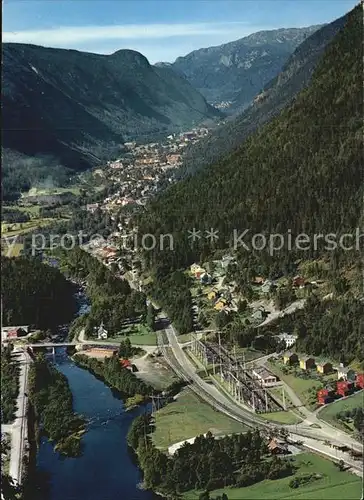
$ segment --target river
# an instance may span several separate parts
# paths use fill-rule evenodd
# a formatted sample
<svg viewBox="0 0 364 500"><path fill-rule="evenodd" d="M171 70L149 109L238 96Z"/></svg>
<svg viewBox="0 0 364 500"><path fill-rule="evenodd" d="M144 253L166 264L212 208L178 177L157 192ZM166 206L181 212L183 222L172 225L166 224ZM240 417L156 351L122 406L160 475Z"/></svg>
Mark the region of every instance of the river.
<svg viewBox="0 0 364 500"><path fill-rule="evenodd" d="M57 349L55 364L58 370L67 377L74 400L74 411L84 415L88 421L87 431L82 438L84 448L82 456L77 458L61 458L58 453L53 451L53 447L44 436L41 441L37 459L37 471L49 477L49 500L155 500L160 497L151 492L139 489L138 485L141 480L141 474L128 449L126 441L127 432L134 418L139 414L145 411L145 407L141 407L129 412L124 412L123 403L102 381L97 379L87 371L76 366L62 349Z"/></svg>

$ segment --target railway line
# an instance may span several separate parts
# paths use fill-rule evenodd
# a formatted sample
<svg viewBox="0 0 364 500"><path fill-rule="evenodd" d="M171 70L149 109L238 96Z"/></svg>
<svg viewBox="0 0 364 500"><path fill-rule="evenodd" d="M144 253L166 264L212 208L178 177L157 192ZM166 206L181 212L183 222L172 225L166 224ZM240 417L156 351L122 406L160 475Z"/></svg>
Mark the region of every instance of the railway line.
<svg viewBox="0 0 364 500"><path fill-rule="evenodd" d="M204 356L209 362L213 362L215 366L219 366L220 373L223 378L228 381L230 387L232 387L235 397L252 408L255 413L262 413L280 411L284 409L282 405L263 387L259 380L254 377L250 369L249 369L234 357L220 344L216 344L211 342L203 341L195 339L195 347L203 350Z"/></svg>
<svg viewBox="0 0 364 500"><path fill-rule="evenodd" d="M311 442L315 441L317 443L324 441L329 437L322 434L325 433L300 425L295 426L275 424L266 421L264 418L250 410L237 405L234 401L230 400L225 396L197 375L182 349L178 344L173 327L170 325L166 330L166 335L168 342L159 332L157 335L158 345L162 354L173 371L182 379L187 381L191 389L202 399L215 409L223 413L237 421L252 429L257 429L266 434L271 434L273 430L285 429L289 434L290 439L297 441L305 439ZM330 438L331 444L338 446L342 446L343 442ZM360 443L355 444L351 442L351 447L355 450L362 451ZM350 466L358 468L362 471L361 467L351 461ZM169 341L170 348L165 346ZM325 454L329 455L327 449ZM349 460L345 461L349 464Z"/></svg>

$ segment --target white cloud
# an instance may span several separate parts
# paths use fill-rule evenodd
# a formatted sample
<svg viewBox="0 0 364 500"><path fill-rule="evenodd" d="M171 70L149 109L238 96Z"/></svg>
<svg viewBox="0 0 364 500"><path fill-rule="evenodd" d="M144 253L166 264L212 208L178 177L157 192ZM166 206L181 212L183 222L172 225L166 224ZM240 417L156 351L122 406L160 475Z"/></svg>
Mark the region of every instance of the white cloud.
<svg viewBox="0 0 364 500"><path fill-rule="evenodd" d="M155 24L137 25L133 24L121 25L95 26L67 26L49 29L37 30L26 30L15 32L3 32L3 42L9 42L42 44L46 42L47 45L70 46L82 44L90 42L112 40L159 39L177 37L182 37L216 35L226 35L232 32L241 31L245 25L245 32L253 32L245 22L226 22L224 23L201 23L179 24Z"/></svg>
<svg viewBox="0 0 364 500"><path fill-rule="evenodd" d="M55 44L66 44L70 45L99 40L150 39L167 38L181 36L211 35L225 33L237 24L242 25L246 23L193 23L189 24L158 24L136 25L131 24L127 25L91 26L74 26L40 30L27 30L16 32L3 32L3 41L8 42L35 43L40 43L45 42Z"/></svg>
<svg viewBox="0 0 364 500"><path fill-rule="evenodd" d="M172 61L179 56L201 47L207 47L224 43L241 38L257 31L275 28L267 26L254 26L245 22L233 22L209 23L148 24L142 25L133 24L100 26L66 26L48 29L23 30L14 32L7 31L3 32L3 42L27 43L51 47L76 49L96 53L109 54L123 48L130 48L139 51L145 55L151 63L158 61Z"/></svg>

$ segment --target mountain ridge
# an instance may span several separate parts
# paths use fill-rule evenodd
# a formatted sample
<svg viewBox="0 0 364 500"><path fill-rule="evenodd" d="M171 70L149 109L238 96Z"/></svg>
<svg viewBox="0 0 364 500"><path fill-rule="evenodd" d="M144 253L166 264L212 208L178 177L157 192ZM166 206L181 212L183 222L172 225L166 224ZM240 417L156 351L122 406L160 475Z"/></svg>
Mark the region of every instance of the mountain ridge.
<svg viewBox="0 0 364 500"><path fill-rule="evenodd" d="M191 126L208 119L214 119L221 116L220 112L208 104L186 79L180 77L171 69L153 67L143 55L135 51L122 49L109 56L73 50L51 48L34 45L4 43L3 48L2 122L3 126L3 147L5 152L10 151L31 157L41 154L51 155L58 159L59 163L74 170L82 170L112 156L121 150L125 140L167 133Z"/></svg>
<svg viewBox="0 0 364 500"><path fill-rule="evenodd" d="M190 83L204 95L208 102L215 103L219 101L232 101L232 112L246 107L254 95L258 93L279 71L291 53L304 39L323 25L315 25L301 28L282 28L275 30L260 31L224 44L195 50L184 56L178 57L173 63L169 63L171 67L179 73L185 74ZM168 63L156 63L159 65Z"/></svg>
<svg viewBox="0 0 364 500"><path fill-rule="evenodd" d="M255 98L252 104L233 119L214 130L210 135L188 149L185 154L184 162L179 175L182 176L193 173L202 168L206 167L240 146L243 141L258 128L281 112L309 82L315 67L319 61L326 47L343 26L348 19L346 14L316 31L302 42L290 56L284 65L281 72L270 81Z"/></svg>
<svg viewBox="0 0 364 500"><path fill-rule="evenodd" d="M158 248L145 255L147 264L161 275L183 268L195 261L203 262L217 250L226 250L234 245L233 231L242 232L248 228L251 234L285 234L288 230L293 238L298 234L352 233L359 226L363 191L362 173L363 91L361 80L363 55L362 36L362 12L360 6L348 14L345 24L326 47L309 83L283 111L253 134L233 152L223 157L212 166L174 185L151 202L140 218L138 228L142 234L151 233L157 238L161 234L173 234L175 252L164 252ZM301 257L303 253L286 247L272 256L266 251L250 252L241 247L237 249L242 258L242 267L268 263L281 272ZM219 236L211 246L202 236L192 244L187 236L192 228L202 232L214 229ZM325 255L321 246L304 252L305 258ZM353 252L343 255L330 255L333 260L353 258Z"/></svg>

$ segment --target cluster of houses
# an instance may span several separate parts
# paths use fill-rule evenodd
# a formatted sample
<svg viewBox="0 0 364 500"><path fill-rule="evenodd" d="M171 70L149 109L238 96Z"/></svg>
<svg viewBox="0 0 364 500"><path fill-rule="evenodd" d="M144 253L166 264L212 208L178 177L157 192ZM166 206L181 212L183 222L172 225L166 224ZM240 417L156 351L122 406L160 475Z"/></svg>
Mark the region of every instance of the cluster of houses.
<svg viewBox="0 0 364 500"><path fill-rule="evenodd" d="M314 357L310 356L300 356L296 353L292 352L286 352L283 357L283 361L285 365L295 365L299 364L300 368L305 371L315 369L319 373L323 375L335 372L336 370L338 380L330 386L320 389L317 393L317 399L319 404L325 404L338 397L343 397L349 395L357 389L364 389L364 373L357 373L349 367L345 367L342 362L338 367L334 367L330 361L326 360L320 360L316 361Z"/></svg>
<svg viewBox="0 0 364 500"><path fill-rule="evenodd" d="M343 380L339 380L334 384L321 389L317 393L317 400L318 404L323 405L331 402L335 399L347 396L351 394L356 390L364 389L364 373L357 374L351 369L352 374L352 378L348 378Z"/></svg>
<svg viewBox="0 0 364 500"><path fill-rule="evenodd" d="M266 294L270 293L275 289L279 287L276 280L267 279L261 276L257 276L252 280L252 284L260 288L261 293ZM296 289L302 289L308 286L318 286L322 281L309 281L300 275L296 275L296 276L292 278L292 287Z"/></svg>
<svg viewBox="0 0 364 500"><path fill-rule="evenodd" d="M90 204L85 208L92 213L98 208L103 211L112 212L116 209L125 208L133 210L138 205L144 206L149 197L158 192L160 187L173 181L173 170L181 166L183 149L190 143L196 142L208 134L208 130L204 128L197 128L188 132L169 135L164 141L139 145L132 141L126 143L122 157L113 161L108 161L106 167L107 177L118 185L119 190L108 196L101 204Z"/></svg>
<svg viewBox="0 0 364 500"><path fill-rule="evenodd" d="M234 256L226 255L219 260L214 260L213 264L216 268L215 272L210 273L203 267L195 263L190 266L190 271L194 278L199 281L201 285L211 285L214 281L214 279L222 277L230 263L234 261ZM227 311L231 308L233 308L232 301L232 293L228 287L223 288L219 288L215 286L208 292L207 297L213 304L215 311Z"/></svg>
<svg viewBox="0 0 364 500"><path fill-rule="evenodd" d="M303 370L307 371L308 370L316 369L319 374L325 374L332 373L334 370L333 366L331 362L327 360L316 360L313 356L307 355L303 355L299 356L296 352L286 352L283 356L283 363L286 365L295 365L299 364L299 367Z"/></svg>
<svg viewBox="0 0 364 500"><path fill-rule="evenodd" d="M206 269L195 263L190 266L191 275L192 274L193 275L195 279L199 281L202 285L209 285L212 283L213 279L211 275L206 271Z"/></svg>

